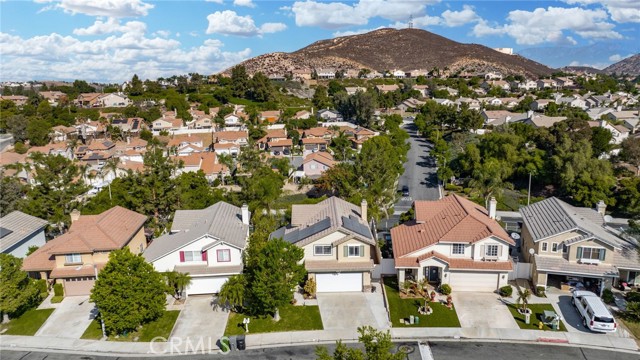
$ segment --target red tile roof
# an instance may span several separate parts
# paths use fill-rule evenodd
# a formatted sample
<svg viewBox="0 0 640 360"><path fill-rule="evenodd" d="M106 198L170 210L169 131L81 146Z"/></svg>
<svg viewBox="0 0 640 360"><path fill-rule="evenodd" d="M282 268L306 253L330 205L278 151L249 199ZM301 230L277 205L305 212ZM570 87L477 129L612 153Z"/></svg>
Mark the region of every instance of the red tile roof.
<svg viewBox="0 0 640 360"><path fill-rule="evenodd" d="M404 267L415 268L419 267L419 263L427 259L434 258L438 259L448 264L450 270L485 270L508 271L512 270L512 266L511 261L475 261L471 259L462 259L450 258L434 251L432 251L420 256L414 257L404 257L395 259L395 267Z"/></svg>
<svg viewBox="0 0 640 360"><path fill-rule="evenodd" d="M514 245L513 241L495 220L489 218L486 209L466 199L454 194L437 201L415 201L414 206L416 219L395 227L391 229L394 255L397 258L440 242L473 243L491 236L494 236L510 244Z"/></svg>

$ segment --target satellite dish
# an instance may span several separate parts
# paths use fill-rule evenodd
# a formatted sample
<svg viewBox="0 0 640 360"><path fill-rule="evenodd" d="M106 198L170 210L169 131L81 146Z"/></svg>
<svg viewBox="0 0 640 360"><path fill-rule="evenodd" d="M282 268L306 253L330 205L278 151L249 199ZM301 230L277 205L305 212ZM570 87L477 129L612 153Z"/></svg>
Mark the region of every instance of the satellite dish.
<svg viewBox="0 0 640 360"><path fill-rule="evenodd" d="M613 220L612 216L608 215L605 215L604 217L604 221L605 223L609 223Z"/></svg>
<svg viewBox="0 0 640 360"><path fill-rule="evenodd" d="M533 248L530 248L528 252L530 253L528 254L534 255L535 251Z"/></svg>
<svg viewBox="0 0 640 360"><path fill-rule="evenodd" d="M520 239L520 234L516 233L517 232L512 232L510 235L512 239L516 240Z"/></svg>

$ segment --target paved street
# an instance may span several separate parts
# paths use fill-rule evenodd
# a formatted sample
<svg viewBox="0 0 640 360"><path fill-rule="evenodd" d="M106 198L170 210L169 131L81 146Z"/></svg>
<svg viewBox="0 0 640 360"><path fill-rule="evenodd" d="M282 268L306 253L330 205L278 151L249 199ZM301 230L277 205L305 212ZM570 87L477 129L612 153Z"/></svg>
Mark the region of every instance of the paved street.
<svg viewBox="0 0 640 360"><path fill-rule="evenodd" d="M79 339L87 328L95 316L94 304L89 302L89 296L66 296L56 309L38 331L35 336L42 336Z"/></svg>
<svg viewBox="0 0 640 360"><path fill-rule="evenodd" d="M477 342L437 341L429 343L434 360L461 360L466 359L519 360L542 359L565 360L600 360L604 359L627 360L638 360L638 353L616 352L609 350L597 350L586 348L552 345L493 342ZM269 348L230 353L226 355L222 354L153 357L153 359L181 359L188 360L221 359L284 360L294 359L305 360L317 359L315 352L315 346L292 346L288 347ZM2 350L2 360L116 360L117 356L90 356L74 354L16 351ZM416 343L408 343L412 352L406 356L408 360L422 360ZM119 359L149 359L149 357L119 357ZM330 352L334 349L335 345L321 345L328 348ZM359 346L350 344L347 346Z"/></svg>
<svg viewBox="0 0 640 360"><path fill-rule="evenodd" d="M436 172L435 160L428 155L431 148L431 144L417 134L417 127L412 123L404 125L404 129L410 134L409 142L411 147L407 155L407 161L404 165L405 170L403 175L399 178L399 190L404 186L408 186L410 196L401 198L395 205L396 214L407 211L414 200L437 200L440 196Z"/></svg>

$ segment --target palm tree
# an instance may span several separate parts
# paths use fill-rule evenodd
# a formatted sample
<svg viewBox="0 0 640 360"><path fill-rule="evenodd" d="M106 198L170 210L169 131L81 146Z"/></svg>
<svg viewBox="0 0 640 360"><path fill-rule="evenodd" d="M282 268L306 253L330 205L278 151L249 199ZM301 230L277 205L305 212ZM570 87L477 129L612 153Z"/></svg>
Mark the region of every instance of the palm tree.
<svg viewBox="0 0 640 360"><path fill-rule="evenodd" d="M225 304L233 310L233 311L238 312L240 308L244 305L245 297L245 293L247 284L246 279L243 275L235 275L230 277L226 283L221 287L218 297L219 302Z"/></svg>
<svg viewBox="0 0 640 360"><path fill-rule="evenodd" d="M508 170L496 159L490 159L475 168L472 175L473 179L469 182L470 186L478 191L485 198L485 206L488 206L488 202L491 196L497 195L502 192L504 188L510 188L513 186L509 183L504 181L504 179Z"/></svg>
<svg viewBox="0 0 640 360"><path fill-rule="evenodd" d="M120 159L115 157L112 158L107 160L103 166L101 170L101 174L104 182L104 177L110 173L114 173L114 178L117 178L117 174L118 166Z"/></svg>
<svg viewBox="0 0 640 360"><path fill-rule="evenodd" d="M168 287L172 292L172 296L177 300L183 298L184 290L192 283L192 279L188 273L183 273L175 271L170 271L165 273L165 277L167 282Z"/></svg>
<svg viewBox="0 0 640 360"><path fill-rule="evenodd" d="M521 306L521 312L524 313L528 312L528 308L527 308L529 297L530 299L531 294L530 290L526 289L523 290L519 290L518 294L517 303L522 305Z"/></svg>

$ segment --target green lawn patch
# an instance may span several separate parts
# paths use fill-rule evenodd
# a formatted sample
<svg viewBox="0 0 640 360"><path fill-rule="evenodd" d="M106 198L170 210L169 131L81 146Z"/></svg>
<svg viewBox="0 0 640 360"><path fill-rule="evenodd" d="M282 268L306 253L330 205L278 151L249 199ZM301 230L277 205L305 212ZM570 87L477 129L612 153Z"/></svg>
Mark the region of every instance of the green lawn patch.
<svg viewBox="0 0 640 360"><path fill-rule="evenodd" d="M33 309L27 311L19 317L11 320L8 324L5 324L0 327L0 330L8 329L2 334L9 335L18 335L33 336L44 323L55 309Z"/></svg>
<svg viewBox="0 0 640 360"><path fill-rule="evenodd" d="M280 332L310 330L322 330L323 326L318 306L300 306L288 305L279 309L281 318L279 322L274 322L271 316L259 317L248 316L240 313L231 312L229 316L225 332L225 335L237 335L245 333L242 321L246 317L250 317L249 332L254 333Z"/></svg>
<svg viewBox="0 0 640 360"><path fill-rule="evenodd" d="M551 304L529 304L527 308L531 309L532 313L530 317L530 324L525 324L525 315L519 313L517 309L518 309L518 305L514 304L506 304L509 310L516 321L516 322L521 329L528 329L539 330L539 324L543 316L543 313L545 310L550 311L555 311ZM560 321L559 331L567 331L563 321ZM552 330L550 326L543 324L542 330Z"/></svg>
<svg viewBox="0 0 640 360"><path fill-rule="evenodd" d="M633 335L636 339L640 339L640 322L635 322L628 319L622 318L623 319L618 318L618 320L622 322Z"/></svg>
<svg viewBox="0 0 640 360"><path fill-rule="evenodd" d="M386 296L393 327L460 327L460 323L455 308L449 309L445 305L438 302L430 302L429 306L433 309L433 313L429 315L418 315L418 307L424 305L424 300L416 298L410 299L402 299L399 292L396 277L384 277L384 283ZM400 323L400 319L408 319L411 314L419 318L419 323L413 325Z"/></svg>
<svg viewBox="0 0 640 360"><path fill-rule="evenodd" d="M142 326L140 330L116 337L112 336L107 337L109 341L133 341L137 337L137 342L149 342L156 337L161 337L168 339L175 323L180 313L179 309L170 311L165 311L163 315L158 319ZM98 340L102 338L102 333L100 321L93 320L80 339Z"/></svg>
<svg viewBox="0 0 640 360"><path fill-rule="evenodd" d="M62 296L52 296L50 302L53 303L59 303L63 301L64 297Z"/></svg>

